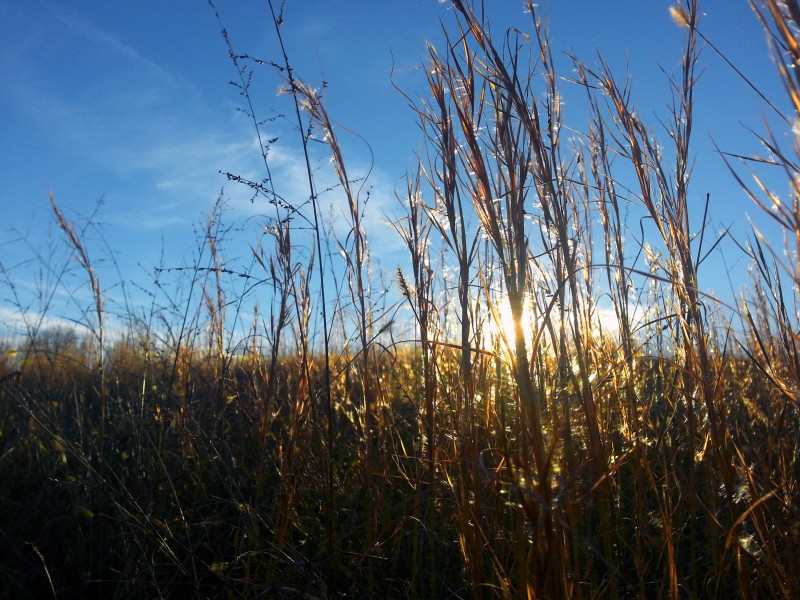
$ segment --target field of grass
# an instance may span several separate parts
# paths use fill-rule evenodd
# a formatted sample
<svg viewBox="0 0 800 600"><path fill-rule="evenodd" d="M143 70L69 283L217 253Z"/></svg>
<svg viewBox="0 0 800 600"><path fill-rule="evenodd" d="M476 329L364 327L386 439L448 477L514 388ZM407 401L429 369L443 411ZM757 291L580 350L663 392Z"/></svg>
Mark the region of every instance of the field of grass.
<svg viewBox="0 0 800 600"><path fill-rule="evenodd" d="M799 598L800 586L800 361L797 302L800 297L800 130L790 128L800 113L800 46L800 5L797 0L752 2L775 43L775 58L795 112L785 120L795 146L784 151L766 134L773 169L784 169L787 191L746 188L745 175L730 169L764 215L784 228L784 248L756 235L739 246L751 264L752 285L736 307L723 306L704 293L698 267L720 242L705 222L690 222L688 205L707 194L690 186L693 89L703 39L699 8L692 0L672 12L684 32L683 69L674 79L673 112L653 130L637 116L624 74L574 61L590 115L578 145L562 144L563 107L547 37L532 5L529 35L493 37L467 1L455 0L449 46L428 51L428 96L410 99L425 139L418 170L408 175L395 228L408 250L408 264L394 272L390 296L381 293L370 257L363 188L349 176L344 152L321 94L296 78L286 54L281 67L307 164L309 200L297 206L281 197L277 182L239 180L275 212L246 272L233 271L222 259L224 227L217 211L201 233L198 264L174 274L181 286L171 289L155 275L150 309L131 309L125 330L107 313L102 282L81 227L67 219L53 199L53 216L65 238L70 267L81 272L91 296L79 334L31 316L24 338L3 342L0 357L0 596L8 598ZM322 222L311 144L324 141L349 218L347 237L333 236ZM226 36L255 128L261 127L248 96L253 61L236 53ZM258 282L261 306L250 309L239 303L229 278ZM313 247L297 248L300 222ZM280 46L282 14L273 12Z"/></svg>

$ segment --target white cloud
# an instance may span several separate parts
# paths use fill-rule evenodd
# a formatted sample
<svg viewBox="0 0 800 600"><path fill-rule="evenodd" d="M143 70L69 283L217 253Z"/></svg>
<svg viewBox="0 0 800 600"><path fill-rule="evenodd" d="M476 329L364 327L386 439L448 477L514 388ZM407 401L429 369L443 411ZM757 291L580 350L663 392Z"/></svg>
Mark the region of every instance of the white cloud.
<svg viewBox="0 0 800 600"><path fill-rule="evenodd" d="M0 333L6 341L18 342L27 338L34 330L41 331L49 329L73 329L82 334L91 334L90 329L84 325L65 318L29 311L25 311L24 317L21 311L0 304L0 321L1 325Z"/></svg>

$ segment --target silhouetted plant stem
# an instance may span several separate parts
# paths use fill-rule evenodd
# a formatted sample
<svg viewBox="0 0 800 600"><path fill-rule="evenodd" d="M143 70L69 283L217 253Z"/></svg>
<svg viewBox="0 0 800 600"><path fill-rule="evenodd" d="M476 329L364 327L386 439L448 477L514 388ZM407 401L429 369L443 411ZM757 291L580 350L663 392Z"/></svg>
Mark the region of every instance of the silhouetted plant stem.
<svg viewBox="0 0 800 600"><path fill-rule="evenodd" d="M319 259L318 273L323 331L322 335L324 359L323 386L323 403L326 409L327 424L326 431L327 472L326 525L326 545L329 577L334 578L336 570L335 539L336 507L334 497L334 487L333 464L334 417L331 394L331 381L329 335L325 274L322 249L322 231L319 221L318 197L309 154L308 141L302 121L300 102L297 92L297 84L284 42L281 30L283 19L282 10L280 15L276 13L272 0L268 0L272 20L281 51L285 75L293 101L296 120L300 133L313 216L313 228L317 255Z"/></svg>

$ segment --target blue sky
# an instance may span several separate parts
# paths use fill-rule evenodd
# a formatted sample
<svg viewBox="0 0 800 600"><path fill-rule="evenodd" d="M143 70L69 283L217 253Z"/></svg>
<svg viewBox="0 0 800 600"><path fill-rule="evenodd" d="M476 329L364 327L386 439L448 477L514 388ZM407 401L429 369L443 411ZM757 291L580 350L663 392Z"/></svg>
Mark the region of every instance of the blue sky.
<svg viewBox="0 0 800 600"><path fill-rule="evenodd" d="M60 234L53 225L47 196L50 191L67 216L79 222L103 197L102 232L125 280L147 283L147 274L165 256L165 266L189 265L196 250L196 228L224 188L227 204L226 221L240 229L225 250L227 260L246 259L266 208L250 203L247 191L225 181L220 170L259 178L259 158L251 125L238 110L242 100L227 82L236 77L211 9L204 0L114 2L30 0L0 3L0 202L3 218L0 228L0 259L22 294L33 293L41 282L31 252L45 254ZM354 173L366 173L374 156L367 223L373 252L388 274L403 260L399 242L383 223L396 207L394 192L406 171L413 170L421 136L406 100L393 88L390 75L412 98L424 94L423 64L426 39L438 45L442 39L440 21L452 26L451 8L434 0L287 0L284 34L297 75L315 86L328 81L328 108L335 120L363 137L344 137L346 154ZM669 89L666 74L679 70L682 33L669 19L668 2L620 0L541 1L540 10L550 23L551 39L562 75L571 76L571 64L562 51L574 53L591 65L600 51L622 78L627 63L632 75L635 101L644 120L656 125L655 117L666 117ZM761 131L767 108L710 49L701 60L703 73L696 94L695 167L694 192L699 206L710 192L713 229L733 224L739 236L747 233L748 214L765 226L767 221L745 198L712 150L711 138L724 149L744 154L760 151L745 126ZM762 33L745 0L705 1L701 30L766 93L786 106ZM265 3L218 0L218 8L237 51L277 61L275 40ZM289 194L303 200L302 165L294 131L280 118L268 130L281 140L273 147L272 165ZM257 70L253 91L260 119L289 111L288 98L276 94L281 80L267 67ZM513 25L529 31L529 19L518 0L487 0L494 31ZM563 83L567 122L578 128L586 125L582 93ZM706 286L722 293L728 287L722 262L707 267ZM727 244L726 266L736 265L735 283L744 282L745 265ZM0 281L0 315L11 321L8 281ZM96 233L88 232L89 253L101 257L107 252ZM104 281L113 282L117 275L106 267ZM78 278L71 291L82 298ZM109 282L109 298L117 293Z"/></svg>

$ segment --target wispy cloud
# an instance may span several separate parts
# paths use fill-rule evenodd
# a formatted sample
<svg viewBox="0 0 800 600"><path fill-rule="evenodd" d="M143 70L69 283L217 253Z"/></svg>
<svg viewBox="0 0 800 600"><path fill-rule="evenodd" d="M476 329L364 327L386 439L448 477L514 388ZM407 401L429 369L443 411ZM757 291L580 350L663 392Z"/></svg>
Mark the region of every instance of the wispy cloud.
<svg viewBox="0 0 800 600"><path fill-rule="evenodd" d="M129 68L134 67L143 71L146 75L147 80L158 83L159 87L152 92L162 91L166 89L179 89L183 94L188 93L195 99L202 97L202 93L187 79L174 72L167 69L147 58L134 48L108 32L102 30L89 21L83 19L72 13L62 10L57 13L57 20L62 23L70 34L82 39L108 60ZM155 99L159 96L154 93L149 99ZM125 70L121 69L119 74L123 75Z"/></svg>
<svg viewBox="0 0 800 600"><path fill-rule="evenodd" d="M260 183L267 175L251 122L234 110L235 94L223 101L198 89L189 79L159 63L96 24L72 14L69 8L61 7L40 25L23 71L14 71L7 97L48 136L47 143L59 148L64 160L74 162L82 177L104 193L107 201L101 215L110 248L117 253L124 278L135 278L143 265L154 265L164 251L168 266L191 264L198 245L198 225L223 189L229 218L240 222L253 216L252 227L238 234L229 257L246 256L261 216L274 217L274 210L262 197L251 203L252 190L227 180L220 172L229 172ZM281 120L264 126L264 139L279 138L267 155L276 193L310 217L308 178L296 128ZM387 224L386 216L395 206L393 178L374 168L362 191L362 201L370 194L363 221L374 261L392 261L403 250L399 239ZM319 205L322 224L347 245L349 226L347 205L323 146L314 143L313 170L318 193L324 190ZM359 141L345 140L351 177L360 178L367 174L369 153ZM69 77L47 77L56 54L71 62ZM311 250L311 242L299 233L292 241ZM264 70L262 85L272 92L278 87L269 85L269 72ZM289 98L259 97L278 106ZM29 156L19 160L35 165L39 157ZM55 189L56 199L66 196L69 190ZM90 210L70 204L79 213L87 214ZM57 312L75 312L74 304ZM297 218L298 227L308 225Z"/></svg>
<svg viewBox="0 0 800 600"><path fill-rule="evenodd" d="M190 80L152 61L118 38L60 7L55 14L38 26L38 44L31 43L35 56L27 58L23 69L3 68L13 75L8 83L8 96L18 110L47 132L49 143L68 152L68 158L83 165L88 178L98 182L113 177L107 193L117 199L124 192L123 203L143 214L168 206L196 207L203 202L212 203L224 181L217 171L232 164L247 165L249 142L242 121L216 114L218 110ZM66 70L80 75L65 78L48 76L57 66L51 56L58 49L69 66ZM160 224L185 220L184 215L142 220ZM18 158L34 164L36 156ZM142 224L127 220L130 227Z"/></svg>
<svg viewBox="0 0 800 600"><path fill-rule="evenodd" d="M28 338L32 334L50 329L63 329L74 330L81 334L91 334L90 328L82 324L66 318L28 311L22 312L15 309L0 305L0 333L6 341L18 342Z"/></svg>

